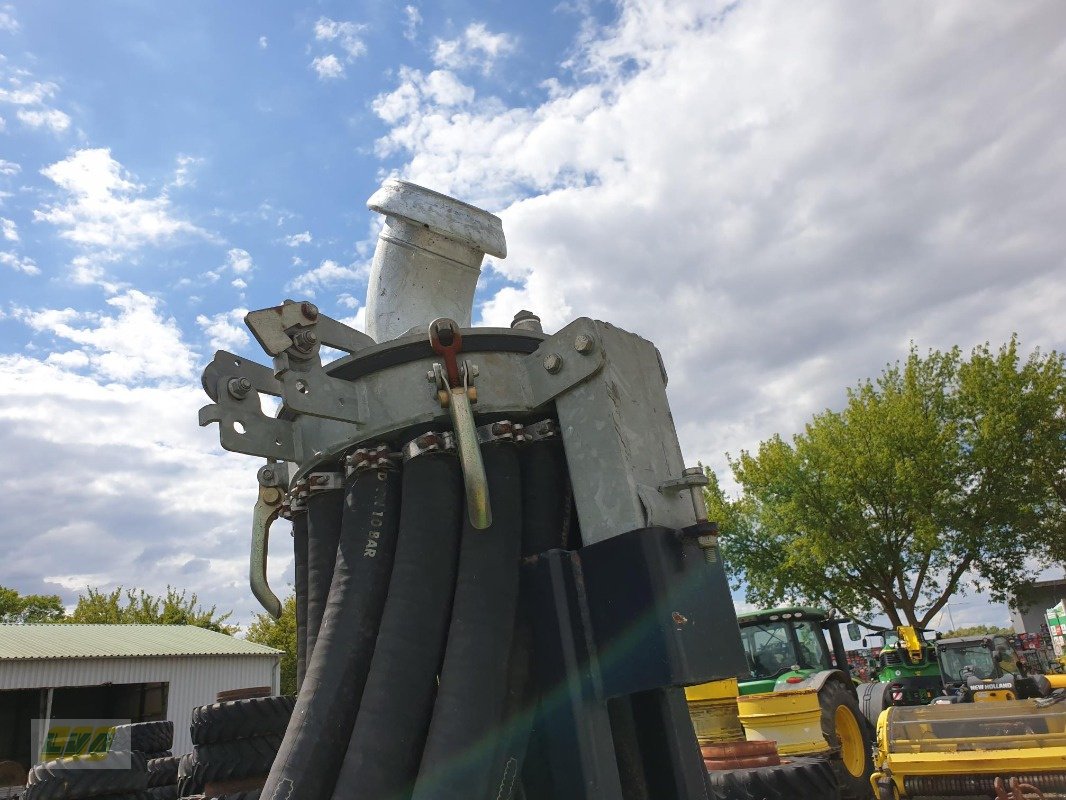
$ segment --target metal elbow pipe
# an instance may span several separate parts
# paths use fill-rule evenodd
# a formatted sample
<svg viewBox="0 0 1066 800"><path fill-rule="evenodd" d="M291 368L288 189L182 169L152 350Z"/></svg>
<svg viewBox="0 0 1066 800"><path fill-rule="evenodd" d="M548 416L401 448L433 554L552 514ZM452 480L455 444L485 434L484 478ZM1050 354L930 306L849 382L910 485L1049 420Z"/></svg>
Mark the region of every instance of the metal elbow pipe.
<svg viewBox="0 0 1066 800"><path fill-rule="evenodd" d="M456 320L461 327L470 327L474 293L484 255L506 258L506 243L500 219L493 214L442 194L408 182L390 179L368 199L368 208L386 217L373 258L367 294L367 333L378 342L386 342L412 330L425 329L431 321L442 317Z"/></svg>

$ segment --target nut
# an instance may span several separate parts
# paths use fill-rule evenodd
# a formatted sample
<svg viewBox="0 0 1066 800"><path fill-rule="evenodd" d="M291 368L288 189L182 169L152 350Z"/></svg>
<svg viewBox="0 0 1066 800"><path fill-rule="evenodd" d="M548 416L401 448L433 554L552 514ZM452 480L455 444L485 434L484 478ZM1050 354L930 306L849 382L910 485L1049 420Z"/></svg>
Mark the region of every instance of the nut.
<svg viewBox="0 0 1066 800"><path fill-rule="evenodd" d="M544 358L543 365L548 372L552 374L556 374L562 369L563 363L562 357L555 353L551 353Z"/></svg>
<svg viewBox="0 0 1066 800"><path fill-rule="evenodd" d="M595 342L593 338L586 334L579 334L574 341L574 347L577 352L586 355L592 352L595 346Z"/></svg>
<svg viewBox="0 0 1066 800"><path fill-rule="evenodd" d="M310 351L318 342L317 334L312 330L297 332L293 337L293 343L297 349L306 352Z"/></svg>
<svg viewBox="0 0 1066 800"><path fill-rule="evenodd" d="M228 381L227 386L230 395L236 399L243 399L251 392L252 385L249 379L244 376L239 378L232 378Z"/></svg>

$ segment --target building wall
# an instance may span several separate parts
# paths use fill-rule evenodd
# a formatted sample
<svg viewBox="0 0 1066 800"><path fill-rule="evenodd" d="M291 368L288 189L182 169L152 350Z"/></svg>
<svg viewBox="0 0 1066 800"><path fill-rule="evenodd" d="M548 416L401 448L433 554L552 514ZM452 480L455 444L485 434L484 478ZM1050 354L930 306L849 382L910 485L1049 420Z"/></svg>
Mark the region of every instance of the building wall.
<svg viewBox="0 0 1066 800"><path fill-rule="evenodd" d="M1056 585L1047 587L1038 587L1034 594L1035 599L1030 607L1023 611L1011 606L1010 610L1012 626L1017 633L1041 633L1041 625L1046 622L1045 611L1066 599L1066 585Z"/></svg>
<svg viewBox="0 0 1066 800"><path fill-rule="evenodd" d="M232 655L137 658L63 659L0 661L0 689L23 689L132 683L165 682L169 684L167 716L175 725L173 752L179 754L190 752L192 745L189 732L190 715L193 707L213 703L218 692L256 686L270 686L275 695L279 690L279 663L277 655Z"/></svg>

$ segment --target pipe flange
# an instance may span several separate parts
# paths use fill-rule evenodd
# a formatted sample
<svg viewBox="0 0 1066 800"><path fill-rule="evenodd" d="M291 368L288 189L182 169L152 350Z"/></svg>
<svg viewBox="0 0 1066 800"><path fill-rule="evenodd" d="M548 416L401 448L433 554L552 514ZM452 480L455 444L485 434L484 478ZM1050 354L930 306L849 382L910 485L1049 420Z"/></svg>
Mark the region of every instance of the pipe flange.
<svg viewBox="0 0 1066 800"><path fill-rule="evenodd" d="M560 438L561 430L559 424L553 419L546 419L535 423L525 426L524 433L529 441L535 441Z"/></svg>
<svg viewBox="0 0 1066 800"><path fill-rule="evenodd" d="M450 432L436 432L430 431L406 443L402 449L403 460L405 463L411 459L429 452L453 452L456 447L454 435Z"/></svg>
<svg viewBox="0 0 1066 800"><path fill-rule="evenodd" d="M314 472L307 476L308 492L309 496L320 492L340 490L343 489L344 475L339 472Z"/></svg>
<svg viewBox="0 0 1066 800"><path fill-rule="evenodd" d="M525 441L524 425L506 420L495 422L480 426L476 429L479 442L483 444L498 441Z"/></svg>
<svg viewBox="0 0 1066 800"><path fill-rule="evenodd" d="M349 476L358 471L373 469L394 469L397 465L392 461L393 455L386 444L370 447L358 448L345 457L345 475Z"/></svg>

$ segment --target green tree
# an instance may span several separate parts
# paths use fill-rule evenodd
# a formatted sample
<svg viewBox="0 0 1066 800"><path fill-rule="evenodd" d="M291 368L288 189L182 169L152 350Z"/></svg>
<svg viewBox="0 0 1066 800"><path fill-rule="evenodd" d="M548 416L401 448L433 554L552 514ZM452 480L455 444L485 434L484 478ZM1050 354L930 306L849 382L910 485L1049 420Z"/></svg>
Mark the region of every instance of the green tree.
<svg viewBox="0 0 1066 800"><path fill-rule="evenodd" d="M8 587L0 586L0 623L47 623L59 621L63 618L65 611L61 599L58 595L22 595L17 591Z"/></svg>
<svg viewBox="0 0 1066 800"><path fill-rule="evenodd" d="M218 614L216 605L206 609L200 607L198 597L195 593L188 595L184 589L179 593L175 588L168 586L165 597L156 597L142 590L129 590L119 587L109 593L87 587L86 594L80 595L73 611L62 621L72 623L107 624L158 624L193 625L231 635L237 632L238 626L226 624L233 612Z"/></svg>
<svg viewBox="0 0 1066 800"><path fill-rule="evenodd" d="M1008 636L1014 633L1013 628L987 625L974 625L955 629L942 634L944 638L979 636L990 636L1001 635Z"/></svg>
<svg viewBox="0 0 1066 800"><path fill-rule="evenodd" d="M294 594L283 601L281 618L275 620L267 613L260 613L248 629L247 639L283 651L280 661L280 690L282 694L291 695L296 694L297 650L296 599Z"/></svg>
<svg viewBox="0 0 1066 800"><path fill-rule="evenodd" d="M889 365L880 377L849 390L846 408L817 414L790 443L777 435L729 463L742 494L735 499L726 497L713 475L707 494L712 517L719 519L724 536L724 552L735 582L746 584L748 601L766 605L785 601L821 604L861 619L882 611L893 624L928 625L954 594L971 588L987 590L998 601L1015 592L1023 598L1034 577L1024 561L1031 556L1060 560L1066 555L1066 362L1061 354L1035 352L1023 361L1014 337L997 351L980 345L965 360L958 348L921 357L913 346L906 362Z"/></svg>

